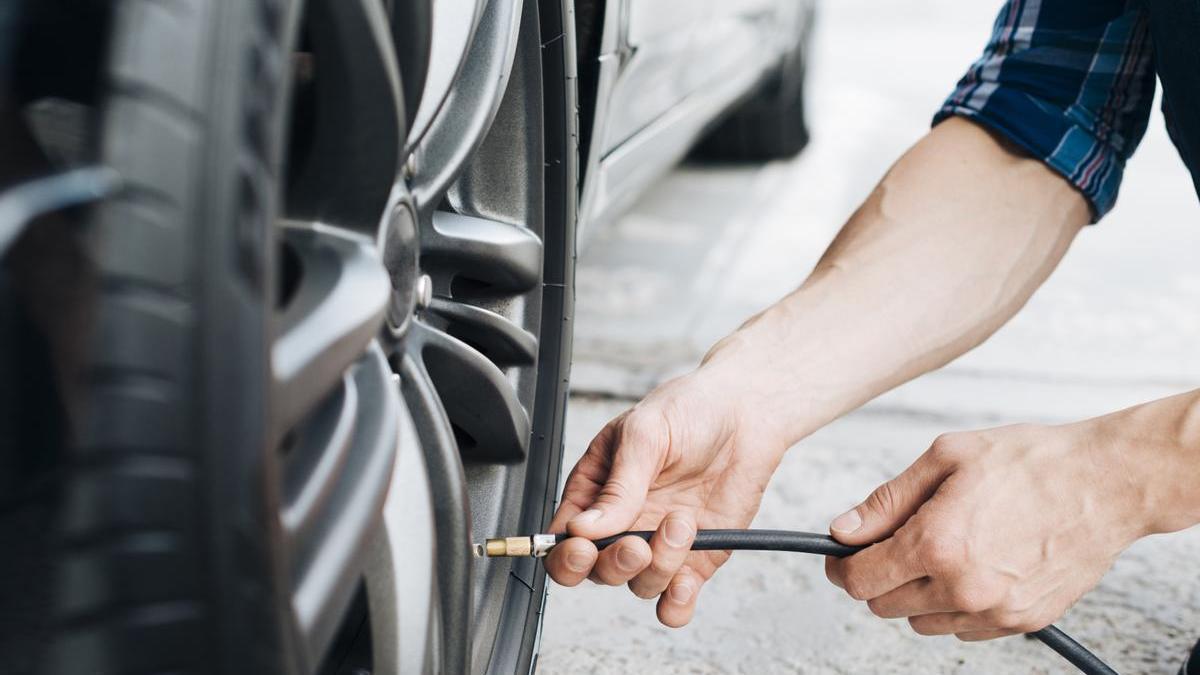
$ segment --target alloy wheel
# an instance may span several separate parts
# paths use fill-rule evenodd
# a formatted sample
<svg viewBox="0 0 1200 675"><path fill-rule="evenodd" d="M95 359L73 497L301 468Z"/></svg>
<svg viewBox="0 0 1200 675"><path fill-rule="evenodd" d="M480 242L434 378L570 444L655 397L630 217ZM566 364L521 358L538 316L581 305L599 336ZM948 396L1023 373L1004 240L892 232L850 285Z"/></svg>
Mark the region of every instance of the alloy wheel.
<svg viewBox="0 0 1200 675"><path fill-rule="evenodd" d="M568 143L563 49L546 52L539 37L543 23L562 22L558 9L510 0L488 1L450 92L418 143L408 137L402 81L387 8L376 0L311 0L296 27L290 100L291 129L276 238L277 248L268 439L277 452L283 577L294 614L289 637L300 672L336 671L354 663L378 672L509 672L530 658L527 635L541 602L542 573L531 564L473 560L471 536L544 525L557 479L569 335L574 163Z"/></svg>

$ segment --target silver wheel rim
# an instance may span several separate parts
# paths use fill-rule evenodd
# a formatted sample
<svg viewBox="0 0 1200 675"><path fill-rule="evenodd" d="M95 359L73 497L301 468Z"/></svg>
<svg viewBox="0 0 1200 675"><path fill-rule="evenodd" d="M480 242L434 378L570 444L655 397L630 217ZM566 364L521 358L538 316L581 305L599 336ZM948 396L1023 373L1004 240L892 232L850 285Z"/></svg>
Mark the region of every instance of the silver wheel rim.
<svg viewBox="0 0 1200 675"><path fill-rule="evenodd" d="M309 0L304 17L296 16L292 140L277 236L281 259L272 350L271 441L279 447L280 523L286 587L292 606L291 641L299 672L313 672L331 648L356 593L366 594L374 672L479 672L511 662L512 654L490 654L513 610L513 591L535 593L533 565L472 561L471 535L516 530L530 517L525 467L543 461L545 443L533 442L542 318L545 226L542 125L541 66L537 11L516 0L492 0L485 6L458 75L411 157L406 147L405 116L388 15L377 0ZM547 467L539 465L534 479L545 485Z"/></svg>

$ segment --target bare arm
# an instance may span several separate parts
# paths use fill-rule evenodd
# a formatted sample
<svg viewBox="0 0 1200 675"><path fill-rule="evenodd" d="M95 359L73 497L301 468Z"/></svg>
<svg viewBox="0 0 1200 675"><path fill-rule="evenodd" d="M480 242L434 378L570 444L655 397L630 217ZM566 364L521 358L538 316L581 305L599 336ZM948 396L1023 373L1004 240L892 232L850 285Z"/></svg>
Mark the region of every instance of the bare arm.
<svg viewBox="0 0 1200 675"><path fill-rule="evenodd" d="M802 287L755 317L709 352L704 369L736 369L753 389L746 394L780 426L779 431L790 443L889 389L948 362L982 342L1017 312L1056 266L1079 230L1089 219L1089 206L1077 191L1041 163L1010 150L984 130L965 120L950 119L933 130L895 164L841 231Z"/></svg>

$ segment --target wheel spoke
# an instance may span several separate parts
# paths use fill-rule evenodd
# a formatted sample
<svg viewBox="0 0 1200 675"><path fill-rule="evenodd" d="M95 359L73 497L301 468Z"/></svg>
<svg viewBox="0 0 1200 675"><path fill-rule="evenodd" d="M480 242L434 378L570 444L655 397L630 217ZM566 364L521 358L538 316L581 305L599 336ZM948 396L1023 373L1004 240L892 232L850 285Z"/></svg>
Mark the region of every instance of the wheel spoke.
<svg viewBox="0 0 1200 675"><path fill-rule="evenodd" d="M439 644L437 614L438 588L430 581L437 579L437 527L434 514L435 495L415 425L407 411L400 408L398 450L381 527L372 541L366 576L369 603L373 674L382 675L447 672L440 667L435 646Z"/></svg>
<svg viewBox="0 0 1200 675"><path fill-rule="evenodd" d="M299 507L303 497L285 507L284 525L295 616L307 667L302 672L310 672L326 651L365 571L369 540L379 524L395 460L400 404L386 360L378 346L372 346L346 380L346 394L334 398L330 417L353 419L350 435L327 431L314 430L313 443L331 443L323 452L341 456L326 463L331 466L340 465L340 470L312 471L310 478L323 484L298 491L297 495L325 493L325 498L311 501L306 517L291 523L286 514ZM336 408L353 404L355 410L349 415ZM344 426L334 421L334 430Z"/></svg>
<svg viewBox="0 0 1200 675"><path fill-rule="evenodd" d="M403 96L388 19L379 0L320 0L310 3L306 50L297 56L297 70L285 211L290 218L331 223L373 236L400 171L401 153L405 137Z"/></svg>
<svg viewBox="0 0 1200 675"><path fill-rule="evenodd" d="M454 673L471 673L470 628L473 624L471 594L473 572L471 555L470 508L463 468L457 445L438 394L419 356L410 354L402 356L401 373L402 391L420 438L433 494L436 529L437 580L439 589L442 657L441 672Z"/></svg>
<svg viewBox="0 0 1200 675"><path fill-rule="evenodd" d="M287 452L283 469L283 510L281 516L283 529L289 540L295 542L312 533L343 472L354 438L355 423L359 411L357 386L348 374L343 381L343 386L327 399L306 422L302 433Z"/></svg>
<svg viewBox="0 0 1200 675"><path fill-rule="evenodd" d="M282 228L286 249L299 258L300 277L299 284L279 321L280 329L271 354L271 363L274 377L273 424L279 439L341 381L346 370L362 355L381 328L389 300L390 280L369 240L320 226Z"/></svg>
<svg viewBox="0 0 1200 675"><path fill-rule="evenodd" d="M536 364L538 345L536 336L499 314L486 309L442 298L434 298L428 310L448 322L447 332L462 341L474 346L498 366L531 366Z"/></svg>
<svg viewBox="0 0 1200 675"><path fill-rule="evenodd" d="M518 462L524 459L528 447L531 427L529 415L518 399L517 393L503 372L493 363L466 343L447 334L433 329L421 322L414 322L409 338L410 348L418 350L454 430L461 456L498 463Z"/></svg>
<svg viewBox="0 0 1200 675"><path fill-rule="evenodd" d="M410 127L408 143L413 147L418 144L449 93L453 78L458 73L486 0L439 0L432 8L433 14L432 21L438 23L438 30L430 36L428 68L423 85L419 107ZM407 92L409 83L405 81Z"/></svg>
<svg viewBox="0 0 1200 675"><path fill-rule="evenodd" d="M542 242L536 234L522 227L494 220L439 211L434 214L431 225L421 230L422 266L434 273L449 273L448 276L461 277L492 286L498 291L517 292L530 290L540 283L542 268Z"/></svg>
<svg viewBox="0 0 1200 675"><path fill-rule="evenodd" d="M522 10L522 0L488 2L474 35L462 68L443 104L418 145L417 160L420 174L414 182L413 190L418 206L428 213L437 207L446 191L484 139L498 111L512 68Z"/></svg>

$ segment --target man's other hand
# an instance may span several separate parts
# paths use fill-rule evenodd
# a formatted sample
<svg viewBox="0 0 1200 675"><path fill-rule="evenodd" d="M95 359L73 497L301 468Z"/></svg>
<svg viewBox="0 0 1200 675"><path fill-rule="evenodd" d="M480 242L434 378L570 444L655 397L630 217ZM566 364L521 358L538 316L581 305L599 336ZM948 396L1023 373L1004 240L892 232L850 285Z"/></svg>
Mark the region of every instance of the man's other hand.
<svg viewBox="0 0 1200 675"><path fill-rule="evenodd" d="M827 559L827 577L854 598L867 602L872 612L883 618L907 618L913 629L923 635L955 634L962 640L983 640L1038 630L1054 622L1099 581L1121 551L1151 530L1150 515L1154 510L1149 475L1166 468L1133 452L1117 431L1123 427L1103 419L1057 427L1025 425L941 436L909 469L876 489L862 504L834 520L830 529L837 540L850 544L880 542L846 559Z"/></svg>
<svg viewBox="0 0 1200 675"><path fill-rule="evenodd" d="M636 406L609 422L597 435L566 480L561 504L550 526L552 531L574 535L557 546L546 559L546 569L557 583L572 587L586 578L607 585L627 584L632 592L642 598L658 597L657 616L664 625L680 628L691 620L700 588L729 557L728 552L689 552L698 528L745 528L759 508L763 492L787 445L748 421L733 390L733 382L704 369L660 386ZM629 536L599 553L590 540L629 530L656 530L650 542Z"/></svg>

